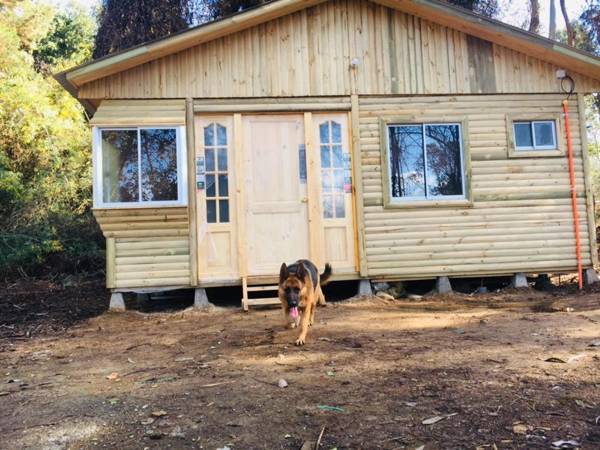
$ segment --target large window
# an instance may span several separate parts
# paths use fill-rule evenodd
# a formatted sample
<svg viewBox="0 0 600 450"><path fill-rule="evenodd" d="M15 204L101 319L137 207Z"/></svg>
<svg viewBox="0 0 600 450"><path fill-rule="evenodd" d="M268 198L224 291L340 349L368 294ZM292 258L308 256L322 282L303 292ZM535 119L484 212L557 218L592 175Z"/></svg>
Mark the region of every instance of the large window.
<svg viewBox="0 0 600 450"><path fill-rule="evenodd" d="M465 199L464 160L462 145L461 125L457 123L429 124L387 124L388 142L387 163L388 167L389 191L391 202L407 202L421 200Z"/></svg>
<svg viewBox="0 0 600 450"><path fill-rule="evenodd" d="M183 134L181 128L103 128L95 129L95 207L127 206L180 205L186 202L184 149Z"/></svg>

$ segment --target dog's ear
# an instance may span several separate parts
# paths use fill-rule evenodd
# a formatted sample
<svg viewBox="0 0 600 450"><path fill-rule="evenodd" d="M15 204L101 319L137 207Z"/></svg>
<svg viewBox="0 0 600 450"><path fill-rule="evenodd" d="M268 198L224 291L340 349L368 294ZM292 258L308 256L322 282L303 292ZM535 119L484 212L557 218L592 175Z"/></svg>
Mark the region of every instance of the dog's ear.
<svg viewBox="0 0 600 450"><path fill-rule="evenodd" d="M288 268L284 261L281 266L280 269L280 273L279 278L280 284L288 278L289 274Z"/></svg>
<svg viewBox="0 0 600 450"><path fill-rule="evenodd" d="M306 276L307 272L305 267L301 261L298 265L296 276L301 280L304 280Z"/></svg>

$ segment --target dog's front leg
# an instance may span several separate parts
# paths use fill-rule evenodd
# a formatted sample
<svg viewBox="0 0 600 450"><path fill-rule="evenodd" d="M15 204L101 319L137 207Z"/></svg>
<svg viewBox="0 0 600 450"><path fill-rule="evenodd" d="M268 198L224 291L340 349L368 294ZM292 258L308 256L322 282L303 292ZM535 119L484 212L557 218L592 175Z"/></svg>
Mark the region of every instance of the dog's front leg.
<svg viewBox="0 0 600 450"><path fill-rule="evenodd" d="M302 315L300 323L300 333L298 338L295 342L296 345L300 346L305 344L310 320L311 316L312 309L314 306L311 301L306 307Z"/></svg>

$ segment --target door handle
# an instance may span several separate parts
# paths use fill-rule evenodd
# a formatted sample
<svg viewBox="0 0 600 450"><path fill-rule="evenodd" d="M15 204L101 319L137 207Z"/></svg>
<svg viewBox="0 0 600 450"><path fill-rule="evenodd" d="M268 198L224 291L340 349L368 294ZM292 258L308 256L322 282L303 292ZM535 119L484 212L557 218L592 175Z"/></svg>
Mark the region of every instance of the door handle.
<svg viewBox="0 0 600 450"><path fill-rule="evenodd" d="M303 197L301 200L302 203L308 203L308 197Z"/></svg>

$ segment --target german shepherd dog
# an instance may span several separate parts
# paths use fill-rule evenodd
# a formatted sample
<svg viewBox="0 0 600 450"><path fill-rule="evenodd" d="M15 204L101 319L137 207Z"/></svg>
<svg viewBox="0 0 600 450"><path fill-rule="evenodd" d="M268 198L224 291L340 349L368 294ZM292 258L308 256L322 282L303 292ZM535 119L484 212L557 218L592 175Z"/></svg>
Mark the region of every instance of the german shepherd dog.
<svg viewBox="0 0 600 450"><path fill-rule="evenodd" d="M305 344L308 327L313 324L316 305L325 305L326 303L321 287L326 284L332 273L331 265L327 263L324 271L320 276L317 268L311 261L303 259L289 265L282 264L280 270L279 288L278 292L284 314L285 324L288 328L295 328L300 326L300 333L294 344L300 346ZM301 316L298 311L302 312Z"/></svg>

